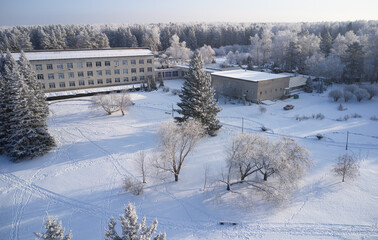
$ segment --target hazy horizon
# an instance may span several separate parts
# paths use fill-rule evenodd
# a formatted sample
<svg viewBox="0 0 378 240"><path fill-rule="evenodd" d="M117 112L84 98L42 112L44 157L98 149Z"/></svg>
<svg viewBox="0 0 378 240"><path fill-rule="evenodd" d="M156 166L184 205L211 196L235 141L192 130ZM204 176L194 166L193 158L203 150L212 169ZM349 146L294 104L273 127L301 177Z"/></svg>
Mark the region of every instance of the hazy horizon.
<svg viewBox="0 0 378 240"><path fill-rule="evenodd" d="M0 0L2 7L0 11L0 26L37 25L62 24L133 24L166 23L172 22L179 23L212 23L227 22L240 23L244 22L269 23L323 22L370 20L378 20L378 1L370 0L361 0L357 2L352 0L322 0L314 1L292 0L288 1L268 0L263 4L255 0L237 0L233 1L219 0L211 0L205 1L193 0L192 2L173 0L156 1L152 0L138 1L133 0L129 1L113 0L108 1L86 0L78 1L68 0L60 2L56 1L42 0L29 1L25 0Z"/></svg>

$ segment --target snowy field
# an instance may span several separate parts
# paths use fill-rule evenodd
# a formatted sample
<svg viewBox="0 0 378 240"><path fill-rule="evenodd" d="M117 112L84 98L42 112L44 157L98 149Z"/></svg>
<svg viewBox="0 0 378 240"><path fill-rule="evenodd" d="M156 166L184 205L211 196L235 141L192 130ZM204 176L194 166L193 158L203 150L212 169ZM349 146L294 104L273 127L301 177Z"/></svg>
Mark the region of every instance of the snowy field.
<svg viewBox="0 0 378 240"><path fill-rule="evenodd" d="M162 122L171 119L171 107L180 100L177 96L159 91L153 92L138 92L130 94L135 103L123 118L120 112L110 116L102 112L88 109L90 97L51 102L50 109L49 128L57 143L57 148L45 156L15 164L0 155L0 239L34 239L33 233L42 231L42 222L46 214L57 216L67 230L72 230L74 239L104 239L104 231L111 216L118 217L129 202L134 203L139 217L146 216L149 225L156 217L159 221L158 232L167 232L167 239L378 239L378 121L369 120L374 115L378 116L378 97L370 101L343 103L347 111L337 111L338 103L331 102L327 96L328 92L321 94L300 93L299 99L289 99L266 105L267 113L260 114L258 105L254 104L245 106L237 101L232 103L221 100L219 106L223 109L218 115L223 127L217 136L203 139L194 153L189 157L177 183L171 177L164 179L150 174L143 195L137 196L124 192L121 184L126 176L133 176L141 180L132 157L140 150L150 151L155 147L157 126ZM290 202L278 208L262 202L246 205L229 201L230 193L226 193L225 186L214 188L225 163L225 147L230 141L232 135L242 131L242 117L244 121L243 130L247 132L260 132L263 125L270 130L264 134L274 141L281 135L293 137L308 148L315 164L304 178ZM348 150L360 159L360 174L354 182L347 179L345 183L331 173L332 166L339 155L345 153L346 131L350 131ZM298 121L295 116L309 115L321 113L326 117L322 120L313 119ZM204 179L204 169L206 165L210 168L207 190L203 191ZM339 117L358 113L363 118L351 118L346 121L335 121ZM170 88L180 89L180 81L165 81ZM219 221L238 222L236 226L218 225ZM281 108L287 104L294 104L295 108L287 112ZM315 138L318 133L325 135L321 141Z"/></svg>

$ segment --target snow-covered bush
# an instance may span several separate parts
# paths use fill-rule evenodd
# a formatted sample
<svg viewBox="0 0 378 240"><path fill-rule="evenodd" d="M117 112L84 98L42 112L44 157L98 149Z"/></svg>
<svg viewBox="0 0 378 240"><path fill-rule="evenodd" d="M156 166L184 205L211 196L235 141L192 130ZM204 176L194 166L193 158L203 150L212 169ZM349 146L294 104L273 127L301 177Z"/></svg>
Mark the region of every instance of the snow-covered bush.
<svg viewBox="0 0 378 240"><path fill-rule="evenodd" d="M321 120L322 120L326 117L321 113L317 113L319 114L316 114L315 118Z"/></svg>
<svg viewBox="0 0 378 240"><path fill-rule="evenodd" d="M169 92L170 88L168 87L163 87L163 92L167 92L165 93Z"/></svg>
<svg viewBox="0 0 378 240"><path fill-rule="evenodd" d="M336 102L341 98L343 97L343 94L341 90L337 89L330 91L328 95L328 97L333 99L334 102Z"/></svg>
<svg viewBox="0 0 378 240"><path fill-rule="evenodd" d="M348 115L343 115L345 116L340 116L340 117L335 120L337 121L345 121L349 120L350 116Z"/></svg>
<svg viewBox="0 0 378 240"><path fill-rule="evenodd" d="M344 101L347 102L352 99L354 98L354 94L352 92L344 90Z"/></svg>
<svg viewBox="0 0 378 240"><path fill-rule="evenodd" d="M371 117L370 120L377 121L378 121L378 117L375 115Z"/></svg>
<svg viewBox="0 0 378 240"><path fill-rule="evenodd" d="M356 113L352 114L351 113L351 118L362 118L362 116L360 114Z"/></svg>
<svg viewBox="0 0 378 240"><path fill-rule="evenodd" d="M267 110L265 106L260 105L259 107L259 111L261 115L262 114L266 113Z"/></svg>
<svg viewBox="0 0 378 240"><path fill-rule="evenodd" d="M358 85L353 84L351 85L347 85L344 87L344 91L348 91L352 93L353 93L357 90L359 89Z"/></svg>
<svg viewBox="0 0 378 240"><path fill-rule="evenodd" d="M123 184L124 189L126 192L130 192L135 195L141 195L143 192L143 183L131 177L126 177L124 180L124 186Z"/></svg>
<svg viewBox="0 0 378 240"><path fill-rule="evenodd" d="M344 182L346 176L347 177L351 179L355 178L358 175L359 171L359 164L355 157L347 154L343 154L345 155L341 155L337 158L337 162L332 170L337 176L342 176L342 182Z"/></svg>
<svg viewBox="0 0 378 240"><path fill-rule="evenodd" d="M171 92L173 95L178 95L182 92L178 89L172 89Z"/></svg>
<svg viewBox="0 0 378 240"><path fill-rule="evenodd" d="M362 101L364 99L369 99L370 96L367 90L362 88L358 88L360 89L357 89L354 93L356 97L358 102Z"/></svg>
<svg viewBox="0 0 378 240"><path fill-rule="evenodd" d="M344 111L345 110L344 106L340 103L338 107L339 112L340 111Z"/></svg>
<svg viewBox="0 0 378 240"><path fill-rule="evenodd" d="M70 240L72 237L72 235L71 230L67 235L63 235L65 230L62 226L62 222L57 223L57 219L56 217L54 218L48 215L47 215L46 219L43 224L43 226L46 230L46 232L44 233L34 233L39 239L50 240Z"/></svg>
<svg viewBox="0 0 378 240"><path fill-rule="evenodd" d="M378 95L378 87L374 85L365 85L360 88L362 88L368 91L369 95L369 98L367 99L371 100L373 97Z"/></svg>
<svg viewBox="0 0 378 240"><path fill-rule="evenodd" d="M108 223L108 229L105 230L105 240L150 240L155 233L157 228L158 222L155 218L154 222L150 226L146 226L146 218L143 218L141 223L138 224L138 216L136 212L135 206L133 204L129 203L127 208L125 208L125 214L121 214L119 219L121 223L122 233L121 237L118 233L115 228L117 223L115 221L113 216ZM155 240L166 240L166 233L160 233L152 238Z"/></svg>

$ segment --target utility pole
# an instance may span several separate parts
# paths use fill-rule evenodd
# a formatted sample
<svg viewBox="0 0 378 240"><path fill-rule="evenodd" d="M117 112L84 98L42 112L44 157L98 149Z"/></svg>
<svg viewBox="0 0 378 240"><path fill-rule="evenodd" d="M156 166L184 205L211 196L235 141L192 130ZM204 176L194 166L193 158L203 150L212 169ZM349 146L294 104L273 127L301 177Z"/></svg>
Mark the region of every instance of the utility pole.
<svg viewBox="0 0 378 240"><path fill-rule="evenodd" d="M172 118L174 118L174 113L173 102L172 105Z"/></svg>
<svg viewBox="0 0 378 240"><path fill-rule="evenodd" d="M346 150L348 150L348 143L349 135L349 131L347 131L347 135L346 146Z"/></svg>

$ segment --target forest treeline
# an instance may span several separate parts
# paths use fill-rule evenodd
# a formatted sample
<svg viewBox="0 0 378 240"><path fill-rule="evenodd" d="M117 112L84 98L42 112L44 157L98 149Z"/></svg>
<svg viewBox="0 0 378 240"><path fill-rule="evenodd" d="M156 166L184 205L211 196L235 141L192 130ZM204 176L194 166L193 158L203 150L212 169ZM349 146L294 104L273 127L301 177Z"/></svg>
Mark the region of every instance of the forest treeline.
<svg viewBox="0 0 378 240"><path fill-rule="evenodd" d="M29 50L54 49L101 48L126 47L147 47L156 52L165 52L171 45L173 35L178 35L180 42L185 42L187 48L194 50L206 45L211 46L217 55L227 55L227 61L231 64L245 64L269 67L277 67L286 71L292 71L326 77L338 81L354 82L362 80L369 81L378 81L378 21L356 21L352 22L289 23L225 23L209 24L205 23L191 24L177 24L173 23L161 24L107 25L61 25L4 27L0 29L0 50L5 52L7 48L12 51Z"/></svg>

